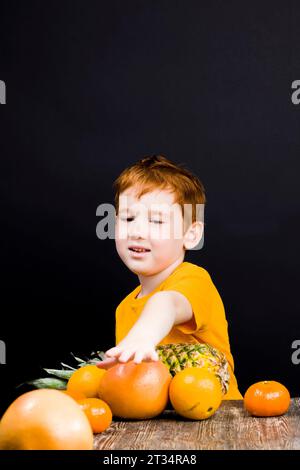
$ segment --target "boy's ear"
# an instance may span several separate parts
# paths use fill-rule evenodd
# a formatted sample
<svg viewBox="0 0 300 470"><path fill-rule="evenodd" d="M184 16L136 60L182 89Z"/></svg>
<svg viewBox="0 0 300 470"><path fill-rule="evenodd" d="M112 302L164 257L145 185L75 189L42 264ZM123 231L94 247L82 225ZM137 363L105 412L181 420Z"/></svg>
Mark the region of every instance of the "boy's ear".
<svg viewBox="0 0 300 470"><path fill-rule="evenodd" d="M199 244L203 234L204 225L202 222L198 221L190 225L190 226L187 230L184 235L184 247L187 251L192 249Z"/></svg>

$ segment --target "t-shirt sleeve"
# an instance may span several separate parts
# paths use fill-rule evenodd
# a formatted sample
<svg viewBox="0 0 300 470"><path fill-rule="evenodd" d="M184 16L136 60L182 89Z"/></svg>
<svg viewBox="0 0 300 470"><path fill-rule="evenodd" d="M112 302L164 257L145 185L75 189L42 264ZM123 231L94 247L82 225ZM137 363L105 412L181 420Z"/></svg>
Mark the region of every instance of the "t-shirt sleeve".
<svg viewBox="0 0 300 470"><path fill-rule="evenodd" d="M179 292L187 298L191 305L193 313L193 317L187 322L175 325L175 328L186 334L191 334L201 330L205 330L209 323L211 315L211 301L212 281L208 273L180 273L180 275L173 278L164 286L164 290L170 290Z"/></svg>

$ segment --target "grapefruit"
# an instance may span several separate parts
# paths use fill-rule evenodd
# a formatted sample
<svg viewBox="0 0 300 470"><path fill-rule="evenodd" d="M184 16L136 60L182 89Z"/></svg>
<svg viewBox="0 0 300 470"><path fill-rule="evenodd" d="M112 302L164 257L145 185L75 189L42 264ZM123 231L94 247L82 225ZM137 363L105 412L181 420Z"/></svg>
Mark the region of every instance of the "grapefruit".
<svg viewBox="0 0 300 470"><path fill-rule="evenodd" d="M25 393L16 399L8 408L1 419L0 426L0 449L5 450L91 450L93 447L93 433L87 417L73 398L56 390L40 389Z"/></svg>
<svg viewBox="0 0 300 470"><path fill-rule="evenodd" d="M131 361L123 364L117 364L109 369L107 371L103 377L99 389L99 397L105 401L110 407L114 416L131 419L147 419L158 415L164 411L168 401L168 391L170 382L172 378L167 367L161 361L144 361L138 364Z"/></svg>

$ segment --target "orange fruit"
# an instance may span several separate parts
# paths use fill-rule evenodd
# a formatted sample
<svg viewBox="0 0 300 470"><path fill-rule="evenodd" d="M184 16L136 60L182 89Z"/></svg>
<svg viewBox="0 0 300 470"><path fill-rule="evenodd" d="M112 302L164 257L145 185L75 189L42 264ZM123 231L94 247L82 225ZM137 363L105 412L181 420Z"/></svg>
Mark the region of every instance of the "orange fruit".
<svg viewBox="0 0 300 470"><path fill-rule="evenodd" d="M222 401L222 390L220 382L216 376L205 368L200 368L194 367L192 368L187 368L181 371L174 376L171 382L169 392L170 400L176 412L180 415L187 418L195 420L200 420L208 418L214 414L219 407Z"/></svg>
<svg viewBox="0 0 300 470"><path fill-rule="evenodd" d="M102 400L98 398L86 398L77 401L77 402L81 408L85 413L89 421L91 426L94 433L100 433L106 430L110 425L112 421L112 413L110 407Z"/></svg>
<svg viewBox="0 0 300 470"><path fill-rule="evenodd" d="M63 393L71 397L76 401L82 399L87 397L81 392L72 391L68 390L59 390Z"/></svg>
<svg viewBox="0 0 300 470"><path fill-rule="evenodd" d="M0 449L7 450L92 450L93 446L93 435L91 426L85 414L77 403L70 397L57 390L40 389L25 393L16 399L8 408L1 419L0 426Z"/></svg>
<svg viewBox="0 0 300 470"><path fill-rule="evenodd" d="M244 396L244 406L249 413L255 416L267 417L270 416L278 416L283 414L288 410L290 403L290 394L287 388L277 381L261 381L250 386L247 390Z"/></svg>
<svg viewBox="0 0 300 470"><path fill-rule="evenodd" d="M109 369L103 377L99 391L99 397L105 401L110 407L114 416L132 419L144 419L151 418L160 414L166 407L168 400L168 390L171 378L168 368L161 361L144 361L138 364L130 361L124 364L119 363Z"/></svg>
<svg viewBox="0 0 300 470"><path fill-rule="evenodd" d="M98 390L102 379L106 372L105 370L99 368L95 365L87 365L80 368L73 373L68 382L67 387L67 393L79 393L83 394L86 398L94 398L98 396Z"/></svg>

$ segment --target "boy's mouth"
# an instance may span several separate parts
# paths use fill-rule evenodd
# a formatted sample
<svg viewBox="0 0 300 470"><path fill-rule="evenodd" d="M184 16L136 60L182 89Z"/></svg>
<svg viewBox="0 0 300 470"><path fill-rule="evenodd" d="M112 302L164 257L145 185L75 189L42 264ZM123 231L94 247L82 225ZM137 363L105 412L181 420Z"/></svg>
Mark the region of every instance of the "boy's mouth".
<svg viewBox="0 0 300 470"><path fill-rule="evenodd" d="M131 246L130 245L129 250L137 253L141 253L150 252L150 249L148 249L144 247L135 246Z"/></svg>

